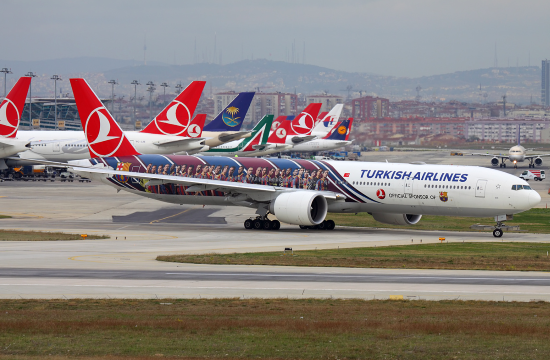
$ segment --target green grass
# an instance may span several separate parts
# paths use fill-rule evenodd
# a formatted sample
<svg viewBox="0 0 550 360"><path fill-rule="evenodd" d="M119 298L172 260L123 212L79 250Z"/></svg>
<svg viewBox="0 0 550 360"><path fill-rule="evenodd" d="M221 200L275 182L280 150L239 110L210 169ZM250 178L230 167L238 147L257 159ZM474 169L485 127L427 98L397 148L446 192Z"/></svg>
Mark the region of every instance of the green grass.
<svg viewBox="0 0 550 360"><path fill-rule="evenodd" d="M416 225L408 226L402 226L383 224L376 221L368 213L350 214L346 214L328 213L327 218L335 221L337 225L343 226L364 227L373 227L392 228L412 230L428 230L471 231L470 226L477 223L485 225L495 225L494 218L478 218L439 216L422 216L421 220ZM550 209L540 208L534 208L522 213L514 215L514 220L505 222L508 225L516 225L520 226L522 230L535 233L550 233Z"/></svg>
<svg viewBox="0 0 550 360"><path fill-rule="evenodd" d="M3 215L0 214L0 219L4 219L11 218L11 216Z"/></svg>
<svg viewBox="0 0 550 360"><path fill-rule="evenodd" d="M512 270L541 271L550 271L550 258L546 256L550 248L550 244L540 243L521 243L499 242L475 243L444 243L395 246L294 251L294 255L286 254L282 252L239 253L225 254L201 254L158 256L157 260L161 261L206 264L270 265L294 266L331 267L379 268L451 269Z"/></svg>
<svg viewBox="0 0 550 360"><path fill-rule="evenodd" d="M0 230L0 241L56 241L79 240L85 239L79 234L70 234L58 232L27 231L13 230ZM86 239L106 239L110 236L100 235L90 235L88 233Z"/></svg>
<svg viewBox="0 0 550 360"><path fill-rule="evenodd" d="M155 359L160 357L204 359L404 359L547 359L550 352L548 333L550 326L550 304L538 302L531 303L456 301L399 301L252 299L248 300L228 299L198 300L127 300L0 300L0 359Z"/></svg>

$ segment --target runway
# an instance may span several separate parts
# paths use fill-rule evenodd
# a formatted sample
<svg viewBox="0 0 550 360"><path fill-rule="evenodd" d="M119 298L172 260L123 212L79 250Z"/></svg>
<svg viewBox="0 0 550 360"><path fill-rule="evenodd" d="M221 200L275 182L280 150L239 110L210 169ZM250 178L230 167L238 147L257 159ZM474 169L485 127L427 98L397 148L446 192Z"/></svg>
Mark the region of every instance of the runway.
<svg viewBox="0 0 550 360"><path fill-rule="evenodd" d="M171 205L128 194L97 183L23 183L6 182L0 184L2 213L12 215L12 219L0 219L0 228L9 229L60 231L85 234L106 234L110 239L48 242L0 242L0 298L187 298L210 297L326 297L377 299L398 295L411 299L438 299L515 300L519 301L550 300L550 273L429 270L324 268L182 264L155 261L157 255L191 253L221 253L267 251L282 251L286 247L301 249L399 245L436 242L441 235L449 241L495 241L491 233L399 230L379 228L337 228L334 232L302 231L294 226L285 225L277 232L243 230L242 222L255 212L250 209L237 207L189 206ZM424 154L377 153L377 161L393 161L400 156L407 161L425 159L431 163L464 162L472 158L456 158L437 152ZM505 234L504 241L550 242L545 234ZM543 197L544 207L546 182L531 182Z"/></svg>

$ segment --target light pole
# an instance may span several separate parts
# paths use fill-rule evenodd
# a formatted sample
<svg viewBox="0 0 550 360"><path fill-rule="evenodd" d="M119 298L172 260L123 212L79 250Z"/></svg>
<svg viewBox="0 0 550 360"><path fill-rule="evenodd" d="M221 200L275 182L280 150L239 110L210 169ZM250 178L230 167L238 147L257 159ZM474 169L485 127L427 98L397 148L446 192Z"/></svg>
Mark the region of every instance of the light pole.
<svg viewBox="0 0 550 360"><path fill-rule="evenodd" d="M116 80L110 80L108 83L112 85L112 105L113 103L111 111L114 113L114 86L118 84Z"/></svg>
<svg viewBox="0 0 550 360"><path fill-rule="evenodd" d="M147 85L149 86L147 90L150 94L149 107L150 117L150 121L152 121L152 93L156 90L155 85L152 81L150 81L145 85Z"/></svg>
<svg viewBox="0 0 550 360"><path fill-rule="evenodd" d="M57 81L62 81L61 77L58 76L58 75L54 75L50 78L53 80L54 80L54 113L55 129L58 130L57 115L57 90L56 85Z"/></svg>
<svg viewBox="0 0 550 360"><path fill-rule="evenodd" d="M182 87L181 83L178 83L175 87L177 91L177 94L175 95L179 95L179 93L181 93L183 86Z"/></svg>
<svg viewBox="0 0 550 360"><path fill-rule="evenodd" d="M169 86L166 82L164 82L159 86L163 87L164 90L163 99L164 100L163 105L166 106L166 100L165 96L166 92L166 87L170 87Z"/></svg>
<svg viewBox="0 0 550 360"><path fill-rule="evenodd" d="M4 98L5 98L7 94L6 89L6 78L7 74L12 74L12 71L10 69L6 68L2 68L2 70L0 70L0 72L4 73Z"/></svg>
<svg viewBox="0 0 550 360"><path fill-rule="evenodd" d="M37 75L36 74L32 72L29 72L24 76L31 77L31 82L29 88L29 126L30 126L34 125L32 123L32 78L37 77Z"/></svg>
<svg viewBox="0 0 550 360"><path fill-rule="evenodd" d="M141 85L138 80L134 80L130 83L135 86L134 103L133 115L134 119L133 120L135 126L136 119L136 115L137 97L137 86L140 85Z"/></svg>

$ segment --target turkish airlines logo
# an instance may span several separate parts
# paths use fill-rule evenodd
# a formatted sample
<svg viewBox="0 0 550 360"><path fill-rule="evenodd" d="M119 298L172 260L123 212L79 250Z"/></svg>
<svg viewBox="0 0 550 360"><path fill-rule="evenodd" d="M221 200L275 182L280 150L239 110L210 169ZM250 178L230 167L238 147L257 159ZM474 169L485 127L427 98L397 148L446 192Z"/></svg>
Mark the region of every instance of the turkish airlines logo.
<svg viewBox="0 0 550 360"><path fill-rule="evenodd" d="M122 130L117 126L111 126L111 119L109 119L109 114L105 107L98 107L90 113L85 124L85 133L88 140L90 150L99 157L108 157L115 153L122 144L124 137Z"/></svg>
<svg viewBox="0 0 550 360"><path fill-rule="evenodd" d="M281 139L285 138L287 134L286 130L283 128L278 128L276 131L276 136Z"/></svg>
<svg viewBox="0 0 550 360"><path fill-rule="evenodd" d="M277 121L275 121L272 123L271 130L272 131L274 131L280 126L281 122Z"/></svg>
<svg viewBox="0 0 550 360"><path fill-rule="evenodd" d="M310 114L304 112L302 113L301 113L297 119L293 120L291 124L292 128L296 134L301 134L301 135L309 133L313 127L313 126L315 122L313 118Z"/></svg>
<svg viewBox="0 0 550 360"><path fill-rule="evenodd" d="M16 133L19 125L20 117L19 111L15 105L10 99L6 98L0 105L0 136L10 137Z"/></svg>
<svg viewBox="0 0 550 360"><path fill-rule="evenodd" d="M380 199L384 199L386 195L384 190L382 189L378 189L376 193L376 196Z"/></svg>
<svg viewBox="0 0 550 360"><path fill-rule="evenodd" d="M158 129L163 133L167 135L179 135L183 133L188 127L191 119L191 114L187 106L183 103L179 101L174 100L171 104L171 106L157 116L154 120L156 123Z"/></svg>
<svg viewBox="0 0 550 360"><path fill-rule="evenodd" d="M189 124L188 130L187 132L190 137L195 138L199 136L201 132L201 129L199 125L195 124L191 124L190 126Z"/></svg>

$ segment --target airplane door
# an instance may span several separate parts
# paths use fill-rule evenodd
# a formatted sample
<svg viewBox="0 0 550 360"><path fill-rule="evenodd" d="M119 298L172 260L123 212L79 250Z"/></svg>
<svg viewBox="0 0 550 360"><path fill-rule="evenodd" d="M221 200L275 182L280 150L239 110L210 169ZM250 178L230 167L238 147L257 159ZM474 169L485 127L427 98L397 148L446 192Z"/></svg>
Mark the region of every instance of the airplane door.
<svg viewBox="0 0 550 360"><path fill-rule="evenodd" d="M53 152L60 152L60 143L53 143Z"/></svg>
<svg viewBox="0 0 550 360"><path fill-rule="evenodd" d="M476 195L474 196L484 198L485 196L485 192L487 181L488 180L478 180L476 186Z"/></svg>
<svg viewBox="0 0 550 360"><path fill-rule="evenodd" d="M406 179L404 185L404 193L407 194L413 194L413 180L409 179Z"/></svg>

